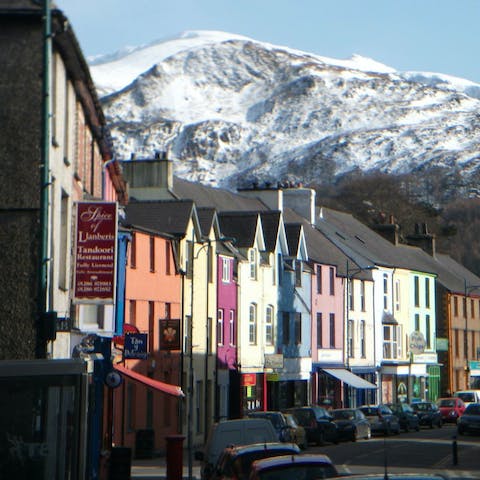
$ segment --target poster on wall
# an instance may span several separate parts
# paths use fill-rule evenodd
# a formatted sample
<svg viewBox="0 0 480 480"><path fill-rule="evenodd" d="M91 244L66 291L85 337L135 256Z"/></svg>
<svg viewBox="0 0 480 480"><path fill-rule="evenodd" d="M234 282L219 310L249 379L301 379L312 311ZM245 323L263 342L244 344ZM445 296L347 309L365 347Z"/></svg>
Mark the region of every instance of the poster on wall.
<svg viewBox="0 0 480 480"><path fill-rule="evenodd" d="M76 227L74 289L74 302L78 303L99 304L113 304L115 295L116 271L117 221L117 204L113 202L77 202L76 207Z"/></svg>

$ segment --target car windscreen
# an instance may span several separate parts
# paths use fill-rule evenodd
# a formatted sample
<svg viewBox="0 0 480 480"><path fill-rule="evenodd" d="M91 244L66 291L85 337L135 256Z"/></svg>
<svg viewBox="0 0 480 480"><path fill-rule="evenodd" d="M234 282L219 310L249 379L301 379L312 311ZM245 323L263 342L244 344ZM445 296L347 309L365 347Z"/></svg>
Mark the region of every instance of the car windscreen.
<svg viewBox="0 0 480 480"><path fill-rule="evenodd" d="M412 408L417 411L421 411L421 412L434 410L434 406L430 404L422 403L417 403L412 405Z"/></svg>
<svg viewBox="0 0 480 480"><path fill-rule="evenodd" d="M334 419L339 420L350 420L354 419L355 415L353 410L335 410L331 412L331 413Z"/></svg>
<svg viewBox="0 0 480 480"><path fill-rule="evenodd" d="M469 392L460 392L454 395L456 396L465 402L475 402L475 396L473 393Z"/></svg>
<svg viewBox="0 0 480 480"><path fill-rule="evenodd" d="M311 426L312 424L312 420L314 423L314 418L313 413L309 410L295 410L294 413L295 418L300 425L305 426Z"/></svg>
<svg viewBox="0 0 480 480"><path fill-rule="evenodd" d="M480 415L480 405L478 404L472 404L466 407L465 414L478 415Z"/></svg>

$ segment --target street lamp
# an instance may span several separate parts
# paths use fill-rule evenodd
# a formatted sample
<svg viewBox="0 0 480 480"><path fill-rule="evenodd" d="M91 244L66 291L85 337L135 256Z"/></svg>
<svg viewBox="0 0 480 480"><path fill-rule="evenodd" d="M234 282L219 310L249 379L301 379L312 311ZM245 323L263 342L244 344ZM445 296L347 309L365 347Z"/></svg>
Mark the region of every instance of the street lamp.
<svg viewBox="0 0 480 480"><path fill-rule="evenodd" d="M469 389L469 379L470 369L469 365L468 344L468 326L467 303L467 298L472 290L480 289L480 285L467 285L467 281L468 280L464 279L464 298L463 311L465 323L464 336L464 350L465 364L464 368L465 374L465 388ZM472 351L472 356L474 353Z"/></svg>

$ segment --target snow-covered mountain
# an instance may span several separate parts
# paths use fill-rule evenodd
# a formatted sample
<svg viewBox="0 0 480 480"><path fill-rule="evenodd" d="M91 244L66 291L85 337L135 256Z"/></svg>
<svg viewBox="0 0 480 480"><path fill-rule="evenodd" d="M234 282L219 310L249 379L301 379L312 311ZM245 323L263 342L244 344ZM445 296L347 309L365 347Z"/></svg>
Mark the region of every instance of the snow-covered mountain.
<svg viewBox="0 0 480 480"><path fill-rule="evenodd" d="M444 174L457 174L473 182L480 171L480 84L441 74L421 72L399 72L373 60L358 56L345 60L332 59L221 32L196 31L94 60L91 65L91 72L100 93L118 157L128 159L132 153L141 158L150 157L157 151L168 151L175 164L175 173L184 178L231 189L253 180L264 181L293 180L309 184L327 182L353 170L401 173L435 170Z"/></svg>

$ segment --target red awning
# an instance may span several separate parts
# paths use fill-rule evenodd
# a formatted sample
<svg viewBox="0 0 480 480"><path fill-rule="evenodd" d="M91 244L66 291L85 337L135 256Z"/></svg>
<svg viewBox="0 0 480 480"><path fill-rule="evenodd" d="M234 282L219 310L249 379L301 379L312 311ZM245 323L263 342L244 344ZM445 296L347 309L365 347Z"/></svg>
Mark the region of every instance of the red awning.
<svg viewBox="0 0 480 480"><path fill-rule="evenodd" d="M179 397L183 397L185 396L182 390L179 386L169 384L156 380L150 378L144 375L137 373L132 370L128 369L123 366L116 364L118 365L114 365L115 369L124 375L149 387L168 394Z"/></svg>

